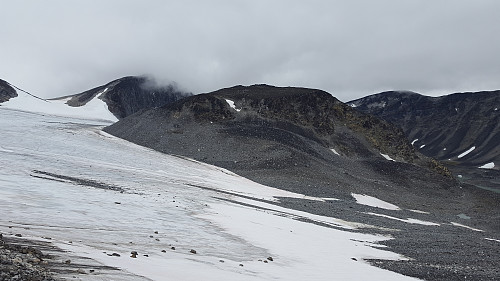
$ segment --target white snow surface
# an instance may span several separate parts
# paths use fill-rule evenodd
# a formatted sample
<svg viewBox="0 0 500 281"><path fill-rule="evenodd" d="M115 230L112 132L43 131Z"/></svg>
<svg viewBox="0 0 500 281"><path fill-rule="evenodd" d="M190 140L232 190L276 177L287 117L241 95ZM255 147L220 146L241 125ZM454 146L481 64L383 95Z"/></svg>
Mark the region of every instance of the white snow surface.
<svg viewBox="0 0 500 281"><path fill-rule="evenodd" d="M414 145L415 143L416 142L420 139L417 139L419 138L415 139L411 142L411 145Z"/></svg>
<svg viewBox="0 0 500 281"><path fill-rule="evenodd" d="M227 99L225 99L226 101L230 106L232 108L238 112L242 109L237 109L235 105L234 101Z"/></svg>
<svg viewBox="0 0 500 281"><path fill-rule="evenodd" d="M396 161L390 157L390 156L386 154L380 153L385 159L391 161Z"/></svg>
<svg viewBox="0 0 500 281"><path fill-rule="evenodd" d="M331 148L331 151L335 154L340 156L340 154L333 148Z"/></svg>
<svg viewBox="0 0 500 281"><path fill-rule="evenodd" d="M398 206L379 199L374 197L362 194L359 194L351 193L351 195L356 201L359 204L385 209L390 210L401 210Z"/></svg>
<svg viewBox="0 0 500 281"><path fill-rule="evenodd" d="M485 164L479 167L479 168L488 169L493 169L495 166L494 162L490 162L490 163Z"/></svg>
<svg viewBox="0 0 500 281"><path fill-rule="evenodd" d="M69 99L53 100L41 100L33 97L23 92L19 92L17 97L1 104L1 108L6 108L19 110L23 111L40 113L59 116L73 117L80 118L98 120L104 120L112 122L115 122L119 120L108 110L106 103L98 98L109 88L106 88L100 93L85 105L78 107L73 107L66 104Z"/></svg>
<svg viewBox="0 0 500 281"><path fill-rule="evenodd" d="M305 198L301 195L263 186L223 169L188 159L166 155L113 137L99 130L108 122L18 111L0 106L0 129L2 133L0 154L0 232L9 235L20 233L25 237L51 237L51 242L68 251L68 255L87 257L100 264L120 268L119 274L115 271L108 276L99 274L100 280L165 280L166 276L171 280L332 280L366 280L367 275L373 280L418 280L368 265L363 258L390 259L405 259L394 253L379 249L377 243L391 237L353 232L348 230L366 226L359 224L288 209L271 204L277 196ZM62 176L94 181L122 188L123 192L75 184L68 180L36 172L42 171ZM298 217L322 222L337 227L331 228L297 220ZM78 275L82 280L92 280L95 275ZM140 253L136 259L129 257L131 250ZM267 263L261 262L271 255L275 261ZM270 204L252 199L268 199ZM195 249L198 254L189 254L190 249ZM114 252L122 256L107 256Z"/></svg>
<svg viewBox="0 0 500 281"><path fill-rule="evenodd" d="M460 158L461 158L465 156L471 152L477 147L473 146L466 151L462 153L457 157Z"/></svg>

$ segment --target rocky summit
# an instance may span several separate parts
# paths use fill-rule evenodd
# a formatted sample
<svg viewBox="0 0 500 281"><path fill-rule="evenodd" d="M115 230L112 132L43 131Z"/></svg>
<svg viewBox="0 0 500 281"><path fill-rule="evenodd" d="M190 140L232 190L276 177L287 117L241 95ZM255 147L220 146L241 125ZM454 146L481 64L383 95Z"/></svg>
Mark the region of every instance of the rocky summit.
<svg viewBox="0 0 500 281"><path fill-rule="evenodd" d="M1 79L0 80L0 103L2 103L8 101L9 99L17 97L18 95L15 89L7 82Z"/></svg>
<svg viewBox="0 0 500 281"><path fill-rule="evenodd" d="M67 104L74 107L83 106L94 98L98 98L102 100L107 104L109 111L119 119L123 118L141 110L157 107L176 101L192 94L181 90L173 83L166 85L160 85L153 79L146 76L128 76L113 81L106 84L77 94L54 99L68 99Z"/></svg>

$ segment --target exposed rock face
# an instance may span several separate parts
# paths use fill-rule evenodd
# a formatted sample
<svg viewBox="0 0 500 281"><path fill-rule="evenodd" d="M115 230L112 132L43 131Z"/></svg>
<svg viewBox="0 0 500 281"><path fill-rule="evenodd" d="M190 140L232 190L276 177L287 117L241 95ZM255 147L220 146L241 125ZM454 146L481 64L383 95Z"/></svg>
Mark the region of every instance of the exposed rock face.
<svg viewBox="0 0 500 281"><path fill-rule="evenodd" d="M413 196L419 196L419 189L445 190L457 183L436 172L437 163L415 152L401 130L389 123L357 111L339 101L324 91L300 88L282 88L263 85L255 85L250 87L238 86L200 95L192 96L168 105L132 115L104 129L109 133L142 145L167 153L185 156L226 168L260 183L310 195L350 196L350 192L361 192L380 196L380 190L384 190L382 197L389 201L402 188L412 189ZM395 161L386 160L380 153L388 154Z"/></svg>
<svg viewBox="0 0 500 281"><path fill-rule="evenodd" d="M82 106L94 98L101 98L108 106L108 108L119 120L140 110L163 106L192 94L180 90L173 84L165 86L159 86L151 79L147 77L137 77L131 76L115 80L107 84L75 95L58 98L59 99L71 97L67 104L71 106Z"/></svg>
<svg viewBox="0 0 500 281"><path fill-rule="evenodd" d="M494 161L496 167L500 170L500 91L492 91L490 92L460 93L439 97L430 97L410 92L385 92L356 100L348 103L360 111L374 115L401 127L413 144L421 153L439 160L445 160L450 164L471 167L478 167ZM462 155L473 147L476 148L465 155Z"/></svg>
<svg viewBox="0 0 500 281"><path fill-rule="evenodd" d="M15 89L12 87L5 81L1 79L0 80L0 103L2 103L8 101L9 99L17 97L18 95Z"/></svg>

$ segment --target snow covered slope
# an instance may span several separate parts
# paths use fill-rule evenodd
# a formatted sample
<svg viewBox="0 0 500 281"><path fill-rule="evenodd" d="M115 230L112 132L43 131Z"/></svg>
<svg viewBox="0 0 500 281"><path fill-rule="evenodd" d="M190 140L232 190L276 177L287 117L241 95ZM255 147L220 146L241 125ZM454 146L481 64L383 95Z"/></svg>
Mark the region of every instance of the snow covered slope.
<svg viewBox="0 0 500 281"><path fill-rule="evenodd" d="M369 265L363 258L388 259L403 259L399 255L380 249L377 243L391 237L359 233L356 229L369 226L328 217L319 216L274 205L275 197L304 198L299 194L283 191L257 184L223 169L191 160L162 154L113 137L100 131L107 121L87 120L13 110L15 104L0 107L0 129L2 133L0 150L0 230L5 236L17 234L49 242L68 251L56 257L60 265L69 257L80 262L80 272L66 270L66 277L75 276L81 280L242 280L365 280L368 275L372 280L415 280L405 276ZM135 259L130 257L132 250L138 253ZM102 265L119 268L114 271ZM308 198L323 201L328 199Z"/></svg>
<svg viewBox="0 0 500 281"><path fill-rule="evenodd" d="M83 106L75 107L68 106L66 103L68 99L50 100L43 100L35 98L23 92L19 92L18 97L10 99L10 100L1 104L1 108L14 109L29 112L43 113L48 115L72 117L100 120L105 120L111 122L116 122L118 119L109 111L105 102L98 98L93 99ZM99 94L102 94L106 91L103 91Z"/></svg>

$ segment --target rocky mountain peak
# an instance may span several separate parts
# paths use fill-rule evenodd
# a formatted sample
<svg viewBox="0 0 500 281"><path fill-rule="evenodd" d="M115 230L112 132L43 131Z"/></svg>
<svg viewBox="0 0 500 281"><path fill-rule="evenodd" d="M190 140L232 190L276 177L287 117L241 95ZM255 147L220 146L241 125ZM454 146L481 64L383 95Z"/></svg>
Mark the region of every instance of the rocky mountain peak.
<svg viewBox="0 0 500 281"><path fill-rule="evenodd" d="M193 94L179 90L175 83L164 85L160 85L152 78L145 76L128 76L113 81L106 84L78 94L59 98L57 99L70 98L67 102L68 105L76 107L84 105L93 99L98 98L104 101L107 105L109 110L119 119L123 118L136 112L145 109L162 106Z"/></svg>
<svg viewBox="0 0 500 281"><path fill-rule="evenodd" d="M17 97L18 95L16 91L7 81L0 79L0 103L2 103L8 101L9 99Z"/></svg>

